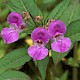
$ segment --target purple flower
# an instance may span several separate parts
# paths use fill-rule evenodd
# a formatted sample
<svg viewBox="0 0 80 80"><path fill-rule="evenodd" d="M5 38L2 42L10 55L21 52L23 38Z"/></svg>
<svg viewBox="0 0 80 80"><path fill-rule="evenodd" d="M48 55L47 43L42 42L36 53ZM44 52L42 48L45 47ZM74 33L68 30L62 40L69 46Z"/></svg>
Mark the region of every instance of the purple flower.
<svg viewBox="0 0 80 80"><path fill-rule="evenodd" d="M21 26L20 25L22 22L22 17L19 13L15 12L11 12L8 16L7 20L9 24L16 24L17 26Z"/></svg>
<svg viewBox="0 0 80 80"><path fill-rule="evenodd" d="M34 41L34 45L28 48L28 53L33 59L34 60L41 60L45 58L48 54L48 50L49 49L45 48L45 46L48 42L50 39L50 37L48 31L44 28L39 27L39 28L34 29L31 35L32 40Z"/></svg>
<svg viewBox="0 0 80 80"><path fill-rule="evenodd" d="M48 32L49 32L51 36L55 36L57 33L61 34L65 34L66 32L66 25L64 24L65 23L59 20L54 20L52 21L51 21L48 27Z"/></svg>
<svg viewBox="0 0 80 80"><path fill-rule="evenodd" d="M53 39L53 41L51 45L52 50L56 51L57 52L63 53L68 51L70 49L71 45L71 40L69 38L65 37L64 36L65 32L66 34L66 27L64 23L65 22L63 22L59 20L53 20L55 21L51 21L48 27L48 31L50 35Z"/></svg>
<svg viewBox="0 0 80 80"><path fill-rule="evenodd" d="M1 32L1 35L4 41L4 43L9 44L18 40L19 36L18 32L14 29L13 30L10 26L10 28L3 28Z"/></svg>
<svg viewBox="0 0 80 80"><path fill-rule="evenodd" d="M9 44L14 42L18 40L19 38L19 33L23 31L23 30L26 26L26 25L23 21L22 23L19 27L15 24L11 24L9 28L3 28L1 32L1 35L4 41L4 43Z"/></svg>

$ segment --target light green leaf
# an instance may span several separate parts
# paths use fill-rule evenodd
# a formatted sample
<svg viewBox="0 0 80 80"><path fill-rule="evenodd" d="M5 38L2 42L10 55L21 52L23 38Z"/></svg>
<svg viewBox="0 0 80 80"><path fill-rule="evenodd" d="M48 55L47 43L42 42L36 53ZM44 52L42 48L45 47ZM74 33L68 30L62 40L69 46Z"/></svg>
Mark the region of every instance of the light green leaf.
<svg viewBox="0 0 80 80"><path fill-rule="evenodd" d="M0 74L4 72L6 70L12 68L17 68L23 65L27 62L30 61L30 58L27 53L27 49L25 48L19 48L21 49L17 49L9 53L2 58L0 60Z"/></svg>
<svg viewBox="0 0 80 80"><path fill-rule="evenodd" d="M59 19L65 22L67 26L72 22L77 20L80 19L80 5L79 0L71 0L71 1L68 7L64 12L63 14Z"/></svg>
<svg viewBox="0 0 80 80"><path fill-rule="evenodd" d="M66 32L65 36L70 38L72 42L75 42L80 40L80 20L76 20L78 21L73 22L69 25L67 29L67 34Z"/></svg>
<svg viewBox="0 0 80 80"><path fill-rule="evenodd" d="M42 16L42 14L38 7L37 6L35 2L35 0L10 0L11 3L9 4L13 4L12 5L16 10L19 9L21 10L19 11L26 11L31 12L29 13L33 16Z"/></svg>
<svg viewBox="0 0 80 80"><path fill-rule="evenodd" d="M68 6L69 4L69 0L64 0L55 8L54 8L47 18L46 21L49 19L57 19L61 16Z"/></svg>
<svg viewBox="0 0 80 80"><path fill-rule="evenodd" d="M42 80L45 80L46 75L46 71L49 60L49 57L46 57L46 58L40 61L38 61L38 68L42 77Z"/></svg>
<svg viewBox="0 0 80 80"><path fill-rule="evenodd" d="M28 76L25 74L19 71L16 71L10 70L5 72L1 75L0 76L0 80L30 80L29 76Z"/></svg>

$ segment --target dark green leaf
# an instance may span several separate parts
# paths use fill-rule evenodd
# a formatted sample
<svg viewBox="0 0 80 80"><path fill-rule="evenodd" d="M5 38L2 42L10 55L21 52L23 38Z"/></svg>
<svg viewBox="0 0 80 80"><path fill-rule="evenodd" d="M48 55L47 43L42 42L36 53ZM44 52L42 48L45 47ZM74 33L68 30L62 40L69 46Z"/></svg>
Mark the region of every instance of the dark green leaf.
<svg viewBox="0 0 80 80"><path fill-rule="evenodd" d="M30 80L29 76L28 76L25 74L19 71L16 71L10 70L5 72L1 75L0 76L0 80Z"/></svg>
<svg viewBox="0 0 80 80"><path fill-rule="evenodd" d="M67 63L66 61L66 64L71 66L72 67L79 67L78 60L74 60L73 58L69 58L68 61ZM73 64L74 64L74 65L73 66Z"/></svg>
<svg viewBox="0 0 80 80"><path fill-rule="evenodd" d="M0 74L4 72L6 70L12 68L17 68L23 65L27 62L30 61L30 58L27 53L27 49L25 48L19 48L21 49L17 49L9 53L2 58L0 60Z"/></svg>
<svg viewBox="0 0 80 80"><path fill-rule="evenodd" d="M68 71L65 71L61 77L60 76L60 80L68 80Z"/></svg>
<svg viewBox="0 0 80 80"><path fill-rule="evenodd" d="M47 66L49 61L49 57L46 57L46 58L40 61L38 61L38 68L42 77L42 80L45 80L46 72Z"/></svg>

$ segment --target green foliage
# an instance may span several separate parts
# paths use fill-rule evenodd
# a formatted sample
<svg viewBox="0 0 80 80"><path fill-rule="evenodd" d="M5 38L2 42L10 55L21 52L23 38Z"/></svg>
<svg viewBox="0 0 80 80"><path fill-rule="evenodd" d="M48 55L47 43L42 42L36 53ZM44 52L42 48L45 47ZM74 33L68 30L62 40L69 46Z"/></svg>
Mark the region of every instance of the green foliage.
<svg viewBox="0 0 80 80"><path fill-rule="evenodd" d="M9 53L2 58L0 60L0 74L4 72L6 70L12 68L17 68L23 65L27 62L30 61L30 58L27 53L27 49L25 48L19 48L21 49L17 49Z"/></svg>
<svg viewBox="0 0 80 80"><path fill-rule="evenodd" d="M0 76L0 80L30 80L29 76L19 71L10 70L5 72L1 75Z"/></svg>
<svg viewBox="0 0 80 80"><path fill-rule="evenodd" d="M56 64L64 57L68 54L68 52L66 53L59 53L52 50L51 51L54 64Z"/></svg>
<svg viewBox="0 0 80 80"><path fill-rule="evenodd" d="M65 22L67 26L72 22L80 19L80 5L79 0L72 0L67 8L63 13L63 14L59 19Z"/></svg>
<svg viewBox="0 0 80 80"><path fill-rule="evenodd" d="M65 36L70 38L72 42L75 42L80 40L80 20L78 20L76 21L71 23L67 28L67 34L66 32Z"/></svg>
<svg viewBox="0 0 80 80"><path fill-rule="evenodd" d="M46 19L46 21L49 19L59 19L59 17L63 14L64 10L68 7L69 3L69 0L63 0L57 7L52 10L52 11Z"/></svg>
<svg viewBox="0 0 80 80"><path fill-rule="evenodd" d="M68 80L68 71L65 71L61 77L60 76L60 80Z"/></svg>
<svg viewBox="0 0 80 80"><path fill-rule="evenodd" d="M66 64L71 66L74 67L79 67L78 60L72 59L74 58L69 58L67 63L66 61Z"/></svg>
<svg viewBox="0 0 80 80"><path fill-rule="evenodd" d="M42 80L45 80L46 75L46 71L49 60L49 57L46 57L46 58L40 61L38 61L38 68L42 77Z"/></svg>

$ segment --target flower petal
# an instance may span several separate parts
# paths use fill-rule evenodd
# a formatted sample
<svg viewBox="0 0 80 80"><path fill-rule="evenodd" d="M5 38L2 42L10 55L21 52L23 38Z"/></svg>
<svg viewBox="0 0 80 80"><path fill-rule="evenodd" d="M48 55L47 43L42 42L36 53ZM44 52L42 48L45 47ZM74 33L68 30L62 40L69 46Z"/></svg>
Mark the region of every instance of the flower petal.
<svg viewBox="0 0 80 80"><path fill-rule="evenodd" d="M45 58L48 54L48 49L44 47L42 47L32 46L28 48L28 53L33 59L34 60L41 60Z"/></svg>
<svg viewBox="0 0 80 80"><path fill-rule="evenodd" d="M66 25L64 24L65 23L59 20L54 20L52 21L51 21L48 27L48 31L50 34L50 36L55 36L57 32L63 34L65 34L66 30Z"/></svg>
<svg viewBox="0 0 80 80"><path fill-rule="evenodd" d="M31 36L32 40L35 41L40 40L44 42L45 43L49 43L47 42L51 39L50 38L48 31L44 28L40 27L36 28L35 28L32 33Z"/></svg>
<svg viewBox="0 0 80 80"><path fill-rule="evenodd" d="M9 44L18 40L19 36L18 32L10 28L3 28L1 32L1 35L4 41L4 43Z"/></svg>
<svg viewBox="0 0 80 80"><path fill-rule="evenodd" d="M22 22L22 17L19 13L15 12L11 12L8 16L7 20L9 24L16 24L17 26L21 26L20 25Z"/></svg>
<svg viewBox="0 0 80 80"><path fill-rule="evenodd" d="M56 40L51 44L52 50L56 51L57 52L63 53L68 51L70 49L71 45L71 40L68 38L64 37L63 39L56 41Z"/></svg>

